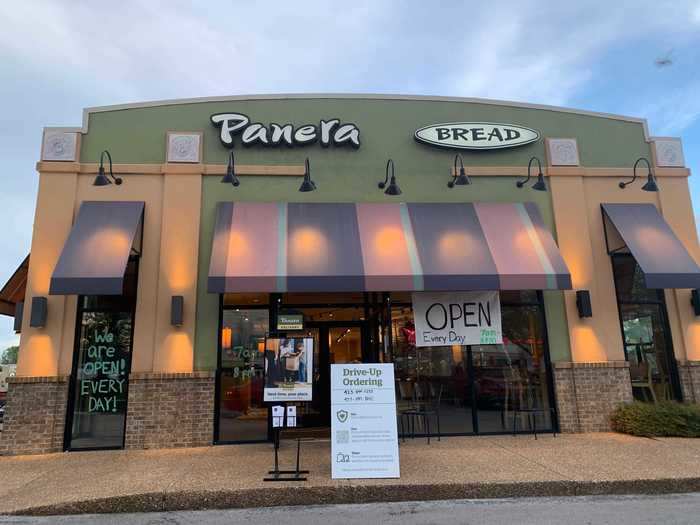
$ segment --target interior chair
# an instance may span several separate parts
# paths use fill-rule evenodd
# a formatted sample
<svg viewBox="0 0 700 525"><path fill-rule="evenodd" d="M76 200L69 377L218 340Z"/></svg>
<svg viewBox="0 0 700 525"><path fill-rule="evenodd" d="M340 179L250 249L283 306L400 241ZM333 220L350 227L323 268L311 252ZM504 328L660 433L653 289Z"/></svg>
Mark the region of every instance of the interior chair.
<svg viewBox="0 0 700 525"><path fill-rule="evenodd" d="M651 368L648 363L644 362L638 363L630 363L630 369L631 385L633 389L640 389L645 400L657 403L657 398L653 386Z"/></svg>

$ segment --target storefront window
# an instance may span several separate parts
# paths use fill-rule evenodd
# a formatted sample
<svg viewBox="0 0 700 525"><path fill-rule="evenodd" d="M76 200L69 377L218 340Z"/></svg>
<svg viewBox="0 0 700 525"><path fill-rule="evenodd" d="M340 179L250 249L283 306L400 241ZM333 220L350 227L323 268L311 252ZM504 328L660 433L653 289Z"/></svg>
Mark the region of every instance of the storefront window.
<svg viewBox="0 0 700 525"><path fill-rule="evenodd" d="M405 411L410 410L417 405L428 405L438 411L440 416L440 431L445 434L472 433L471 399L467 377L467 348L459 345L440 347L416 347L412 307L407 305L392 308L391 336L392 344L390 359L394 362L395 370L397 409L399 416ZM416 432L423 431L417 428Z"/></svg>
<svg viewBox="0 0 700 525"><path fill-rule="evenodd" d="M258 441L267 439L267 410L263 403L264 365L264 338L269 329L269 314L267 309L240 309L235 308L223 310L220 347L221 347L218 389L218 442Z"/></svg>
<svg viewBox="0 0 700 525"><path fill-rule="evenodd" d="M67 429L68 448L73 449L123 448L128 389L128 381L131 368L131 361L137 268L137 263L134 259L128 265L125 280L124 294L119 296L82 296L79 300L78 317L80 321L76 338L76 349L73 368L70 404L72 408Z"/></svg>
<svg viewBox="0 0 700 525"><path fill-rule="evenodd" d="M613 256L613 267L617 292L625 356L630 365L630 374L633 394L636 400L654 402L679 399L671 341L666 319L666 308L663 290L648 289L644 286L643 275L638 265L632 256L624 255Z"/></svg>
<svg viewBox="0 0 700 525"><path fill-rule="evenodd" d="M551 429L551 405L548 392L547 369L545 358L544 329L541 311L538 305L526 305L510 306L502 305L503 344L472 346L478 414L479 432L497 432L512 431L514 426L519 430L528 430L533 416L538 429Z"/></svg>
<svg viewBox="0 0 700 525"><path fill-rule="evenodd" d="M426 403L438 408L442 434L512 432L515 423L517 430L529 431L533 416L538 430L550 430L553 426L550 393L550 378L546 354L543 311L536 292L506 292L501 295L504 344L488 345L429 347L416 347L412 308L409 304L392 307L391 344L387 359L395 363L397 407L399 415L419 403Z"/></svg>

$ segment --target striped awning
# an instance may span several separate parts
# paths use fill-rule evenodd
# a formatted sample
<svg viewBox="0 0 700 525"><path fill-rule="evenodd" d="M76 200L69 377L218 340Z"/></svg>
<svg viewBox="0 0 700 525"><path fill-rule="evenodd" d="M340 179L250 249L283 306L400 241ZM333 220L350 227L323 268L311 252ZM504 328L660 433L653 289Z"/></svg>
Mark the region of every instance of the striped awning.
<svg viewBox="0 0 700 525"><path fill-rule="evenodd" d="M374 291L568 289L572 286L569 272L549 231L544 224L535 203L283 203L222 202L218 205L207 289L210 293L261 292Z"/></svg>

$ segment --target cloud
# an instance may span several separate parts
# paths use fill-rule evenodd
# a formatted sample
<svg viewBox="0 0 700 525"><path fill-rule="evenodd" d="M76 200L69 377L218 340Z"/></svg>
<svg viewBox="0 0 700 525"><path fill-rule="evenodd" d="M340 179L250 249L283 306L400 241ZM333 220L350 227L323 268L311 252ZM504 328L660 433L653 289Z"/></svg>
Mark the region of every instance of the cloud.
<svg viewBox="0 0 700 525"><path fill-rule="evenodd" d="M570 106L575 105L648 117L655 134L679 134L700 120L699 81L696 72L700 2L687 0L622 0L618 1L504 0L489 3L355 0L343 3L312 0L285 2L150 0L122 0L110 3L79 0L0 1L0 74L0 152L6 171L2 176L0 217L7 246L0 255L0 280L10 274L28 246L36 184L33 167L37 159L42 125L80 125L82 107L158 99L254 93L307 92L371 92L448 95L491 98ZM638 58L649 52L645 65L651 68L656 53L673 48L676 63L650 86ZM686 74L677 73L684 58Z"/></svg>
<svg viewBox="0 0 700 525"><path fill-rule="evenodd" d="M668 32L683 33L698 4L686 2L579 2L505 1L491 4L485 9L466 4L356 0L340 9L336 3L319 1L277 2L261 7L260 3L235 1L194 4L178 1L120 2L117 10L102 3L37 0L30 2L0 4L3 30L0 34L0 60L10 57L24 69L40 73L44 79L66 83L87 105L152 99L248 93L341 91L429 93L510 99L553 104L568 104L594 76L596 63L609 47L634 38Z"/></svg>
<svg viewBox="0 0 700 525"><path fill-rule="evenodd" d="M700 82L695 82L688 85L669 89L660 95L654 102L647 104L643 110L651 125L652 134L661 136L670 135L674 136L679 135L700 118L700 99L697 95L700 91Z"/></svg>

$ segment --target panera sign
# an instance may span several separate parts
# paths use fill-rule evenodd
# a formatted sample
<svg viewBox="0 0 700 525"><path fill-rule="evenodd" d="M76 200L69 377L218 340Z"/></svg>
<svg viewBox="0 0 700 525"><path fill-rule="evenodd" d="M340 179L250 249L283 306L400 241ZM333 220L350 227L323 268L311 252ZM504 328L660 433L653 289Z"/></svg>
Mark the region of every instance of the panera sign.
<svg viewBox="0 0 700 525"><path fill-rule="evenodd" d="M540 137L539 132L530 128L509 124L474 122L455 122L430 125L421 128L415 131L415 139L420 142L440 147L477 150L486 149L500 149L520 146L537 141Z"/></svg>

